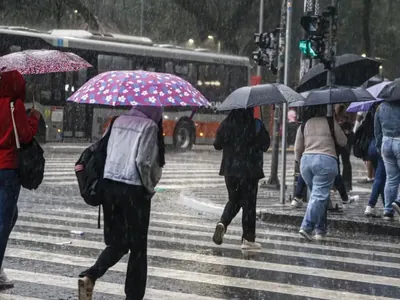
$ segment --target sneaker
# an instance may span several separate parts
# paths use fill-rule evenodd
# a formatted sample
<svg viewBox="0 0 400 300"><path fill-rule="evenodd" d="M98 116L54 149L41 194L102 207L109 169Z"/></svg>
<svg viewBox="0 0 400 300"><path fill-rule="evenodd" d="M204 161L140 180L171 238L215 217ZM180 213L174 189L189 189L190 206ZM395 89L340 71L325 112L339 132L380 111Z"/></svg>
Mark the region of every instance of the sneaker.
<svg viewBox="0 0 400 300"><path fill-rule="evenodd" d="M364 211L365 216L372 217L372 216L376 216L375 208L370 206L367 206L365 212Z"/></svg>
<svg viewBox="0 0 400 300"><path fill-rule="evenodd" d="M366 179L359 180L358 183L363 184L370 184L374 182L374 178L364 178Z"/></svg>
<svg viewBox="0 0 400 300"><path fill-rule="evenodd" d="M250 242L245 239L244 238L241 247L241 249L246 250L258 250L262 249L262 247L260 243L254 242Z"/></svg>
<svg viewBox="0 0 400 300"><path fill-rule="evenodd" d="M396 212L397 213L400 215L400 205L399 207L400 204L399 204L395 202L393 202L392 205L392 207Z"/></svg>
<svg viewBox="0 0 400 300"><path fill-rule="evenodd" d="M94 282L88 277L86 276L82 278L79 278L78 281L78 300L92 300L94 286Z"/></svg>
<svg viewBox="0 0 400 300"><path fill-rule="evenodd" d="M291 203L292 208L299 208L303 206L303 204L302 200L295 197L294 197Z"/></svg>
<svg viewBox="0 0 400 300"><path fill-rule="evenodd" d="M1 267L0 274L0 289L9 288L15 287L14 286L14 281L8 278L8 277L4 271L3 267L2 269Z"/></svg>
<svg viewBox="0 0 400 300"><path fill-rule="evenodd" d="M300 229L299 234L307 240L310 241L314 240L313 239L310 233L309 233L303 229Z"/></svg>
<svg viewBox="0 0 400 300"><path fill-rule="evenodd" d="M350 204L359 200L359 196L357 195L353 196L350 196L346 201L342 200L342 204L345 205L346 205Z"/></svg>
<svg viewBox="0 0 400 300"><path fill-rule="evenodd" d="M213 236L213 240L215 244L220 245L223 243L223 237L226 231L224 224L223 225L220 221L216 226L215 231Z"/></svg>
<svg viewBox="0 0 400 300"><path fill-rule="evenodd" d="M391 212L385 212L384 215L384 219L390 221L392 221L394 218L394 214Z"/></svg>

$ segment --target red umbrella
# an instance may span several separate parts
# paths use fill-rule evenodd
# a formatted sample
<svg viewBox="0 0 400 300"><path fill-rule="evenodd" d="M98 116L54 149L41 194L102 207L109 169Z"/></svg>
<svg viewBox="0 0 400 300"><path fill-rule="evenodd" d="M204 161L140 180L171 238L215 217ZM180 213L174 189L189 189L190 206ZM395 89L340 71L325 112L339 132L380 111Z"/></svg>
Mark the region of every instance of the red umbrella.
<svg viewBox="0 0 400 300"><path fill-rule="evenodd" d="M62 52L55 50L25 50L27 51L16 52L0 57L0 72L4 72L16 70L23 74L41 74L59 72L64 72L77 71L81 69L92 67L88 62L76 54L69 52Z"/></svg>

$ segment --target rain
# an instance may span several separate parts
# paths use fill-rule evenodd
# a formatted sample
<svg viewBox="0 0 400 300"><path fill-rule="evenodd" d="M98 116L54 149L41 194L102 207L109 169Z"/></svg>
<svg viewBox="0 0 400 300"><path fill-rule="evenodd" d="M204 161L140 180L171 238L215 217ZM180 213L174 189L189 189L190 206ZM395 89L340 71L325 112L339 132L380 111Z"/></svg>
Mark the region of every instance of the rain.
<svg viewBox="0 0 400 300"><path fill-rule="evenodd" d="M5 0L0 3L0 234L0 300L141 300L205 300L400 299L400 196L400 63L398 53L400 23L395 16L400 6L396 1L284 0L134 0L130 1L88 0Z"/></svg>

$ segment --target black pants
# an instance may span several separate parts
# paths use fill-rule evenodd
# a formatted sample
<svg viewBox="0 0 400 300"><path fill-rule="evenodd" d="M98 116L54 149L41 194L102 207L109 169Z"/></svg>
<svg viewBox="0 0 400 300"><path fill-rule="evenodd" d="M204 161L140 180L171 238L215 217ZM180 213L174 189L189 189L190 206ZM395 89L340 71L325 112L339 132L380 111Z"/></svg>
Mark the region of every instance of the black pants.
<svg viewBox="0 0 400 300"><path fill-rule="evenodd" d="M345 148L341 148L340 153L340 157L342 162L343 168L342 172L341 172L343 180L344 185L346 189L346 191L348 191L352 190L352 166L350 160L350 152L349 150Z"/></svg>
<svg viewBox="0 0 400 300"><path fill-rule="evenodd" d="M125 284L125 292L128 300L142 300L145 294L147 275L147 238L149 223L151 202L151 198L143 187L130 186L126 184L105 180L103 185L104 195L104 201L103 205L104 217L104 232L105 242L107 246L102 252L94 265L79 275L81 277L87 276L94 281L103 276L107 270L119 262L122 257L130 251Z"/></svg>
<svg viewBox="0 0 400 300"><path fill-rule="evenodd" d="M256 220L256 208L258 188L258 180L228 176L230 177L225 177L226 186L228 191L229 200L226 205L220 221L227 228L238 213L242 208L242 218L243 238L251 242L255 242Z"/></svg>

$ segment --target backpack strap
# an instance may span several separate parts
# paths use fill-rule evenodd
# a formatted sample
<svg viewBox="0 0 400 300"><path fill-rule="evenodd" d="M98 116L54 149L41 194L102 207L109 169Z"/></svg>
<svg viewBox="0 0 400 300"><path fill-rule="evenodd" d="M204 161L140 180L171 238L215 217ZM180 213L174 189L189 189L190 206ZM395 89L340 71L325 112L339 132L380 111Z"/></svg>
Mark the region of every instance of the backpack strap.
<svg viewBox="0 0 400 300"><path fill-rule="evenodd" d="M301 124L301 131L304 138L304 132L305 126L307 122L308 121L304 122Z"/></svg>
<svg viewBox="0 0 400 300"><path fill-rule="evenodd" d="M334 121L334 120L333 116L328 116L330 117L326 117L329 127L331 134L331 136L334 142L335 148L336 153L339 158L340 148L338 145L335 134Z"/></svg>

